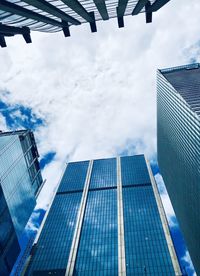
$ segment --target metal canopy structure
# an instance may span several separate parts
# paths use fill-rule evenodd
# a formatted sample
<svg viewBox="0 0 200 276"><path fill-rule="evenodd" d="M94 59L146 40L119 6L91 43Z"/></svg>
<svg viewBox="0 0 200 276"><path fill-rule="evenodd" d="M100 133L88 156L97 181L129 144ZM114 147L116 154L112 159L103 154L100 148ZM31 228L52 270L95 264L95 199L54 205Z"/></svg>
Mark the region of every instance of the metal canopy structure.
<svg viewBox="0 0 200 276"><path fill-rule="evenodd" d="M9 36L17 34L25 35L25 33L30 35L30 30L45 32L57 32L62 30L65 36L70 36L69 26L74 25L79 25L85 23L89 23L92 32L97 32L96 21L105 20L116 17L118 21L119 28L124 27L124 16L131 15L136 15L140 13L145 13L146 17L146 23L152 22L152 13L157 11L171 0L0 0L0 45L5 48L6 44L5 41L5 36ZM31 41L30 36L29 39L25 39L29 44ZM24 27L26 27L26 32L24 28Z"/></svg>

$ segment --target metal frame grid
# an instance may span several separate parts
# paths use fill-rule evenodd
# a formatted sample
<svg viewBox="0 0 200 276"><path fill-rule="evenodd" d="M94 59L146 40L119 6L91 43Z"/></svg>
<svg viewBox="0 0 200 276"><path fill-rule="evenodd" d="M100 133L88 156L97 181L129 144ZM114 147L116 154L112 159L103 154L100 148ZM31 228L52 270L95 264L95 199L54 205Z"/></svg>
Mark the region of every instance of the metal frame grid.
<svg viewBox="0 0 200 276"><path fill-rule="evenodd" d="M5 36L12 36L16 34L22 34L27 43L31 43L30 30L45 32L55 32L63 30L65 36L70 36L69 26L74 25L79 25L88 22L92 32L97 32L96 21L117 17L119 28L124 27L124 16L131 15L135 15L146 12L146 22L148 23L152 22L152 14L171 0L101 0L26 0L1 0L0 5L0 47L6 47Z"/></svg>

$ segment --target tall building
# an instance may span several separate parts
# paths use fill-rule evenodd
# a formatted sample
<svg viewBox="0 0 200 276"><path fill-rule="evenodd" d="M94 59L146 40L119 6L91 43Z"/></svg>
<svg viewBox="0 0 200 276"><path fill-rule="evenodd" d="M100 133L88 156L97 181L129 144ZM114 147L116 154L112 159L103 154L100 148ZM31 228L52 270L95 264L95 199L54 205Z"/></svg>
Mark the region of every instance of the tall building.
<svg viewBox="0 0 200 276"><path fill-rule="evenodd" d="M31 43L30 30L46 32L57 32L62 30L65 36L70 36L69 26L74 25L79 25L86 22L90 24L91 32L97 32L96 21L101 20L107 20L110 18L117 17L119 27L124 27L124 16L129 15L136 15L140 13L146 13L146 22L148 23L152 21L152 13L158 10L171 0L136 0L138 1L127 0L60 0L0 0L0 43L1 47L6 47L5 36L12 36L16 34L21 34L27 43Z"/></svg>
<svg viewBox="0 0 200 276"><path fill-rule="evenodd" d="M163 177L173 206L191 256L194 265L198 275L200 275L200 217L199 213L200 207L200 64L193 64L161 70L158 70L157 85L157 106L158 162Z"/></svg>
<svg viewBox="0 0 200 276"><path fill-rule="evenodd" d="M20 251L19 240L27 222L36 204L36 199L42 184L43 183L38 160L38 154L33 134L30 130L21 130L20 131L10 132L1 132L0 135L0 275L8 275L12 268Z"/></svg>
<svg viewBox="0 0 200 276"><path fill-rule="evenodd" d="M27 267L25 275L88 275L170 275L182 275L170 235L168 226L159 194L151 171L150 166L143 155L136 156L95 160L68 163L50 208L47 213L41 231L32 251Z"/></svg>

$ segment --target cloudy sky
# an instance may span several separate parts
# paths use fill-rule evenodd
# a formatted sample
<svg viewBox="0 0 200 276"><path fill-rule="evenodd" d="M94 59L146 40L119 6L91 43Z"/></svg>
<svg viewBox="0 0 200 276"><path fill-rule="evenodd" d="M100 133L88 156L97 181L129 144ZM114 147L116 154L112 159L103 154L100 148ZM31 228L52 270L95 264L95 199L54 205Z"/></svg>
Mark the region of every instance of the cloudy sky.
<svg viewBox="0 0 200 276"><path fill-rule="evenodd" d="M22 37L7 38L7 48L0 50L0 129L5 130L28 127L34 130L39 152L41 156L43 169L43 176L47 181L39 198L37 208L46 209L53 192L58 183L66 162L70 161L141 153L145 153L148 158L155 163L156 159L156 72L157 68L171 67L197 61L200 52L199 19L200 9L199 0L172 0L164 7L153 15L153 24L146 24L144 13L134 17L130 16L125 18L125 28L118 29L116 19L104 22L97 22L98 33L91 33L89 24L71 28L71 37L66 39L62 33L51 34L39 33L32 33L33 44L25 44ZM169 218L175 219L165 191L161 189ZM161 183L159 174L156 179ZM188 259L188 253L184 258Z"/></svg>

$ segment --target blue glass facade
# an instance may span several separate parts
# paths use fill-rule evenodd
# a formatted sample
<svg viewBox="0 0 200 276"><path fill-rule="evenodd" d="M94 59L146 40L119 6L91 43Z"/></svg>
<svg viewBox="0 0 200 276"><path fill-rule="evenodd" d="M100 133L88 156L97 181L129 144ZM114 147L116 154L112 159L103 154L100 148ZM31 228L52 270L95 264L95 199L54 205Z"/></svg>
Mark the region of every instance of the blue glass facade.
<svg viewBox="0 0 200 276"><path fill-rule="evenodd" d="M76 261L74 272L74 275L118 275L118 256L117 225L117 193L116 189L109 189L107 190L103 190L93 191L89 192L85 214Z"/></svg>
<svg viewBox="0 0 200 276"><path fill-rule="evenodd" d="M13 225L9 211L1 186L0 187L0 275L4 276L8 275L12 268L17 257L20 252L20 249L16 234Z"/></svg>
<svg viewBox="0 0 200 276"><path fill-rule="evenodd" d="M127 275L174 275L174 270L163 230L163 228L150 179L145 159L143 155L131 157L121 157L122 177L123 209L124 209L124 228L125 244L126 266L126 271Z"/></svg>
<svg viewBox="0 0 200 276"><path fill-rule="evenodd" d="M33 264L30 272L31 274L33 270L36 275L41 270L51 271L54 270L60 270L65 272L70 251L76 220L77 215L80 204L81 198L81 192L66 194L60 194L56 195L55 199L52 206L47 219L45 223L45 226L35 249L37 253L34 256L32 260Z"/></svg>
<svg viewBox="0 0 200 276"><path fill-rule="evenodd" d="M200 218L199 214L200 204L200 119L200 64L193 64L158 71L157 80L157 112L158 116L157 120L158 144L158 162L163 177L173 206L182 231L195 268L198 274L200 274L200 237L199 232Z"/></svg>
<svg viewBox="0 0 200 276"><path fill-rule="evenodd" d="M89 189L107 188L114 187L116 188L117 186L116 164L116 159L114 158L110 158L112 159L108 159L94 160L92 172Z"/></svg>
<svg viewBox="0 0 200 276"><path fill-rule="evenodd" d="M139 188L138 187L132 188L123 188L124 218L125 244L126 254L126 266L127 275L150 275L174 275L174 271L170 255L168 251L167 244L160 219L152 188L150 185Z"/></svg>
<svg viewBox="0 0 200 276"><path fill-rule="evenodd" d="M129 157L122 157L121 160L122 180L122 186L141 185L150 184L150 180L146 164L145 160L143 155L135 155L137 156Z"/></svg>
<svg viewBox="0 0 200 276"><path fill-rule="evenodd" d="M119 264L124 262L126 271L124 275L180 275L175 272L174 264L172 260L168 242L166 238L157 202L155 197L146 162L143 155L128 157L121 157L121 168L116 158L105 159L90 161L69 163L64 174L37 243L36 242L26 275L46 275L50 274L63 275L104 275L109 276L122 275L122 268ZM124 218L119 215L119 201L122 197ZM119 250L125 250L125 259L121 261L122 254ZM123 224L124 233L119 231L119 224ZM125 243L120 242L123 234ZM119 186L121 185L122 189L121 196Z"/></svg>
<svg viewBox="0 0 200 276"><path fill-rule="evenodd" d="M62 178L62 180L59 186L58 191L59 193L63 193L77 191L83 191L84 186L87 172L89 161L82 161L84 162L79 162L69 163L67 169L64 174Z"/></svg>
<svg viewBox="0 0 200 276"><path fill-rule="evenodd" d="M0 220L1 228L0 230L1 234L1 244L4 244L3 249L1 256L4 260L10 259L7 265L9 272L16 259L19 252L19 246L18 241L35 206L36 202L36 196L39 191L42 181L41 173L39 167L37 150L34 138L32 132L24 130L25 131L8 132L0 133L0 177L1 181L0 185L1 191L1 202L5 202L7 207L1 210L1 222ZM12 250L8 249L12 247Z"/></svg>

